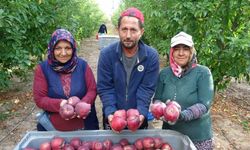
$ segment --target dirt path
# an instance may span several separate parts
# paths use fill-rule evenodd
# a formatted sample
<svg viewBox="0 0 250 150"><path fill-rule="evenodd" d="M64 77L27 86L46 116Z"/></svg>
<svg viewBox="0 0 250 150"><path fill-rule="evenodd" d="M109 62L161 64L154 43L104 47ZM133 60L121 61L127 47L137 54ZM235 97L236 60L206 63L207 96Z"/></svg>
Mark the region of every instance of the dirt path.
<svg viewBox="0 0 250 150"><path fill-rule="evenodd" d="M250 146L249 142L250 136L250 123L250 88L249 84L244 83L242 84L233 84L226 92L217 94L212 110L213 124L215 144L215 150L249 150ZM25 82L15 81L12 89L6 92L0 93L0 120L6 116L10 116L7 118L0 122L0 150L12 150L16 145L28 131L35 130L36 127L35 114L40 111L35 105L32 99L32 91L31 93L33 75L31 73L29 81ZM78 55L88 61L95 75L96 75L96 68L99 54L98 45L98 41L93 38L89 38L81 43L81 48ZM98 96L97 98L96 103L98 116L100 123L100 127L102 127L101 104ZM154 128L160 128L161 122L153 121L151 126Z"/></svg>

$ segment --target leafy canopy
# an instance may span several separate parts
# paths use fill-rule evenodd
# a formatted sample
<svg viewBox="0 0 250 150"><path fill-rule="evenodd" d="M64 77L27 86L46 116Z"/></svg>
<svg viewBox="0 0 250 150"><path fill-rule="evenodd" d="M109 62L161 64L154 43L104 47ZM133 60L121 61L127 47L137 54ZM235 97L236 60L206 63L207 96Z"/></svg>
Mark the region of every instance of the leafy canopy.
<svg viewBox="0 0 250 150"><path fill-rule="evenodd" d="M246 78L249 82L250 56L250 1L242 0L235 1L231 0L209 0L191 1L177 0L179 1L171 0L159 0L155 1L151 0L124 0L123 8L131 7L132 6L137 7L144 13L145 19L145 33L143 39L149 44L158 49L159 53L164 54L168 53L170 46L170 39L176 34L181 31L184 31L193 36L194 41L198 56L199 63L207 66L211 69L214 79L215 86L218 89L222 89L226 88L231 78Z"/></svg>
<svg viewBox="0 0 250 150"><path fill-rule="evenodd" d="M1 37L0 44L0 90L8 87L11 77L16 76L25 79L27 72L31 69L41 60L45 57L48 40L49 40L52 33L56 28L66 28L72 33L77 41L79 41L84 38L91 36L98 28L103 19L103 13L98 8L97 4L90 0L25 0L10 0L6 1L1 1L0 6L0 33Z"/></svg>

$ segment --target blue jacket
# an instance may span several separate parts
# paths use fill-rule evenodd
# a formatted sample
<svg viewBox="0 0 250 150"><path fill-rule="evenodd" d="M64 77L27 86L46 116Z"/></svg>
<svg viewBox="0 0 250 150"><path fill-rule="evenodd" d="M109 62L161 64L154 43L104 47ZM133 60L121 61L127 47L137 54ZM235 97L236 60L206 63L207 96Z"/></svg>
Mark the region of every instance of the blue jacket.
<svg viewBox="0 0 250 150"><path fill-rule="evenodd" d="M123 109L127 110L131 108L136 108L143 115L147 118L148 111L152 96L153 96L155 89L159 71L159 59L158 54L156 50L148 46L141 41L139 42L138 57L137 62L133 69L131 73L129 85L126 85L126 72L123 65L122 60L122 50L121 43L117 42L110 45L101 50L98 63L97 78L97 91L100 96L103 106L103 112L106 117L111 114L115 112L116 110Z"/></svg>

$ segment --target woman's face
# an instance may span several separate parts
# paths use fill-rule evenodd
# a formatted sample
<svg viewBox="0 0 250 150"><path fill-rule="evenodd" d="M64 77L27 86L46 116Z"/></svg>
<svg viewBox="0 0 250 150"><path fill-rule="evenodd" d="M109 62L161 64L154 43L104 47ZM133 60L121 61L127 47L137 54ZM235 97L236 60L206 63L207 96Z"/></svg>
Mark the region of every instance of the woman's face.
<svg viewBox="0 0 250 150"><path fill-rule="evenodd" d="M191 47L188 46L183 44L180 44L173 47L174 50L173 53L173 58L174 60L179 66L184 67L187 65L190 59L192 54L191 51Z"/></svg>
<svg viewBox="0 0 250 150"><path fill-rule="evenodd" d="M71 45L68 41L60 41L55 45L54 49L54 53L55 59L62 63L65 63L71 59L73 52Z"/></svg>

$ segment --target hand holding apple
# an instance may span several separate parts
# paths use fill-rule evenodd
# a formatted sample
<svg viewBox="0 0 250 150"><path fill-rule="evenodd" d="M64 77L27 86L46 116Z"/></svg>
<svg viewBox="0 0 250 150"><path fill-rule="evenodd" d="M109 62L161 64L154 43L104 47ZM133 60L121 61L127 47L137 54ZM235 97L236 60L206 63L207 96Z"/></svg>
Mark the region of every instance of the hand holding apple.
<svg viewBox="0 0 250 150"><path fill-rule="evenodd" d="M181 110L181 106L175 101L167 101L166 103L166 107L163 112L163 117L164 121L168 122L168 124L173 125L175 124L178 119L180 115Z"/></svg>

